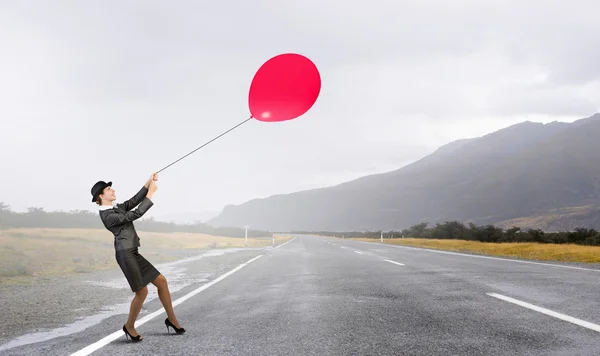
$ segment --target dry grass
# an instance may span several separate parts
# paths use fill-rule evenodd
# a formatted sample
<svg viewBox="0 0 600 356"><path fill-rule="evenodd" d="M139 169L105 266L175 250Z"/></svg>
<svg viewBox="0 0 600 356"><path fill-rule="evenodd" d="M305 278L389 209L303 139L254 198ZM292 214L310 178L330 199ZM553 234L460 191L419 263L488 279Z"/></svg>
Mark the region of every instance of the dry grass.
<svg viewBox="0 0 600 356"><path fill-rule="evenodd" d="M118 268L114 259L113 235L109 231L98 229L73 229L24 228L0 230L0 283L27 281L36 276L61 276L78 273ZM244 247L244 238L232 238L190 233L160 233L139 231L141 247L141 253L151 258L154 263L166 262L178 259L180 255L173 252L190 249L206 249ZM268 246L272 244L272 237L248 238L248 247ZM280 244L291 239L287 236L275 236L275 244Z"/></svg>
<svg viewBox="0 0 600 356"><path fill-rule="evenodd" d="M570 244L551 244L529 243L486 243L477 241L455 240L422 239L412 238L397 238L395 239L384 239L384 244L389 244L429 248L452 251L477 253L481 254L504 257L514 257L518 258L550 261L595 263L600 263L600 247L596 246L586 246ZM356 240L380 243L379 239L352 238Z"/></svg>

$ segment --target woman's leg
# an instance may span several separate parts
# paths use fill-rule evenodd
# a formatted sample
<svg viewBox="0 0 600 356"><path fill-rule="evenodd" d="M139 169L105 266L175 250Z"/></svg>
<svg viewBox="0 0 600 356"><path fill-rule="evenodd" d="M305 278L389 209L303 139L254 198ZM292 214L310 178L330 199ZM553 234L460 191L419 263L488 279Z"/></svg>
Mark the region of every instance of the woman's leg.
<svg viewBox="0 0 600 356"><path fill-rule="evenodd" d="M137 319L146 297L147 297L148 291L147 286L143 287L143 288L136 292L130 306L130 311L127 323L125 325L128 330L132 336L137 336L138 334L134 327L134 324Z"/></svg>
<svg viewBox="0 0 600 356"><path fill-rule="evenodd" d="M161 274L151 283L156 286L159 298L167 314L168 318L177 328L181 327L178 322L175 315L173 310L171 298L166 278Z"/></svg>

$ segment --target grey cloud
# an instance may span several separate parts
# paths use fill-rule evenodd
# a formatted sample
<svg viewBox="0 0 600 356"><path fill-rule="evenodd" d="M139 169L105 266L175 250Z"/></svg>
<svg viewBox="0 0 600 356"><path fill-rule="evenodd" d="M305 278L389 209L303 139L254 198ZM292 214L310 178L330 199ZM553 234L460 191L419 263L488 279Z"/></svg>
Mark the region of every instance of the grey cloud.
<svg viewBox="0 0 600 356"><path fill-rule="evenodd" d="M600 89L600 82L599 85L594 86L577 90L572 87L562 86L553 86L546 84L533 84L513 85L510 91L498 91L492 95L490 109L495 112L501 115L528 114L541 114L561 116L574 116L590 114L594 113L600 110L600 101L586 94L598 93Z"/></svg>
<svg viewBox="0 0 600 356"><path fill-rule="evenodd" d="M549 121L561 116L585 117L600 108L598 93L600 78L598 4L590 1L403 1L266 1L210 2L181 1L175 5L161 1L47 2L1 2L0 11L2 49L0 53L0 161L3 165L0 186L12 188L1 192L0 200L20 208L33 205L56 209L90 208L87 195L91 183L104 178L118 182L118 197L127 197L152 170L159 169L248 117L247 89L256 68L272 55L291 51L306 54L318 64L324 81L320 98L310 112L299 120L277 124L250 122L166 171L160 181L160 199L151 212L156 215L220 209L224 205L262 196L339 182L362 175L391 170L421 157L447 141L479 133L484 133L520 121L519 115L536 115ZM48 191L47 185L57 187L57 191Z"/></svg>

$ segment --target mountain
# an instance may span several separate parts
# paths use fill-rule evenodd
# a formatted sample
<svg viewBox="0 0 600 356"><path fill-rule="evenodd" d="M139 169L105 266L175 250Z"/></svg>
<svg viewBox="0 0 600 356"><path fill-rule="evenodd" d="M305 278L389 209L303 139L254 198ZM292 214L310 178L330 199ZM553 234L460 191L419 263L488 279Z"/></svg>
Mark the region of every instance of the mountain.
<svg viewBox="0 0 600 356"><path fill-rule="evenodd" d="M208 222L212 225L240 226L248 224L256 228L281 231L298 230L356 231L369 230L398 230L423 221L432 223L453 220L483 224L507 223L525 217L540 216L559 209L587 206L595 217L594 208L600 206L600 113L572 123L554 122L547 124L526 121L481 137L456 141L441 147L433 153L411 164L391 172L367 176L335 186L252 200L237 206L229 205L216 217Z"/></svg>

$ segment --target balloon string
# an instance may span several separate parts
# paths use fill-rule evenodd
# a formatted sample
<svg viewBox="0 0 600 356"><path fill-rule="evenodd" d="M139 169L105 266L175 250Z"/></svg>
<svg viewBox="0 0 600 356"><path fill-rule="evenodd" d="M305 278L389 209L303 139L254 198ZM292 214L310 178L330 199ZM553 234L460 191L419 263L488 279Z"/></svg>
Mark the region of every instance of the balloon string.
<svg viewBox="0 0 600 356"><path fill-rule="evenodd" d="M252 119L251 115L249 118L240 123L226 131L207 142L206 143L187 154L163 168L157 172L155 173L158 173L169 167L179 161L193 153L198 150L204 147L210 143L221 137L231 131Z"/></svg>

